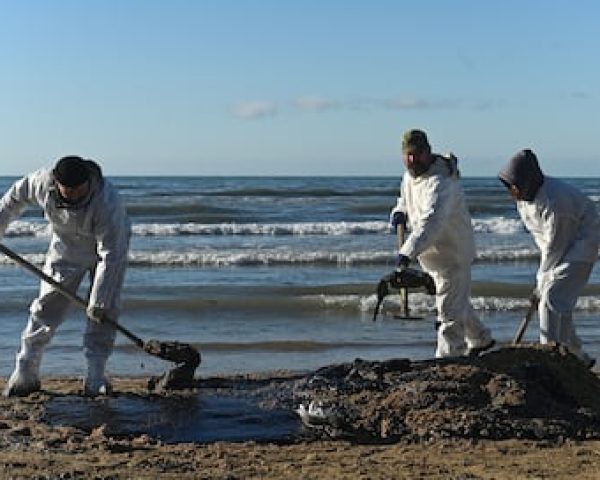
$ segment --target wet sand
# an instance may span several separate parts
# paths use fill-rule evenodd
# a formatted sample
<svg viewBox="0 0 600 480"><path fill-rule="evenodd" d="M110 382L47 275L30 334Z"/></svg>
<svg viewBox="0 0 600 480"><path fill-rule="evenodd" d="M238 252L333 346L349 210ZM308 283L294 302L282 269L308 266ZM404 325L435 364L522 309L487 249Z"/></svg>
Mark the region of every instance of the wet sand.
<svg viewBox="0 0 600 480"><path fill-rule="evenodd" d="M391 442L329 440L299 436L285 441L259 443L250 441L240 442L185 443L169 444L144 433L123 435L102 424L89 429L72 426L50 426L47 422L47 406L56 400L78 399L81 392L81 380L74 378L43 378L43 391L23 398L0 398L0 478L175 478L238 479L255 478L278 479L364 478L375 479L404 478L450 479L455 478L490 479L541 478L596 479L600 465L600 442L597 438L577 439L561 436L536 440L463 438L432 436L409 440L401 437ZM265 400L270 394L265 392L285 391L285 385L298 379L297 373L279 372L271 375L252 375L243 377L200 379L198 386L201 391ZM136 398L153 402L165 397L148 393L147 379L133 378L113 379L117 398ZM371 396L364 390L359 398L369 412L377 401L382 402L381 393ZM190 392L168 394L169 400L182 401L198 395L198 389ZM595 391L582 385L582 398ZM448 369L434 365L432 371L448 373ZM460 373L462 366L452 365L453 371ZM462 365L472 371L478 365Z"/></svg>

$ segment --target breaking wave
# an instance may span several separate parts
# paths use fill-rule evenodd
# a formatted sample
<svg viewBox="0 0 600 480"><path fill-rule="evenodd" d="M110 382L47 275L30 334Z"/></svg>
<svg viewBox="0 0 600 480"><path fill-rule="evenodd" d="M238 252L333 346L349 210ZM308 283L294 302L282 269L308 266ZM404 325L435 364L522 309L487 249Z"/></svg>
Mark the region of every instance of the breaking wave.
<svg viewBox="0 0 600 480"><path fill-rule="evenodd" d="M245 266L310 265L333 266L366 265L383 265L392 266L394 257L389 250L341 251L320 250L316 251L298 251L287 249L270 248L272 249L249 249L245 250L223 249L203 249L184 251L169 250L161 251L129 251L129 266L172 266L176 267L201 266ZM524 248L520 249L492 249L479 251L477 255L477 261L489 262L532 261L540 257L537 250ZM45 257L45 253L32 253L22 255L25 259L37 265L43 264ZM4 256L0 256L0 265L9 265L14 262Z"/></svg>
<svg viewBox="0 0 600 480"><path fill-rule="evenodd" d="M346 222L309 222L287 223L198 223L194 222L180 223L134 223L132 229L133 235L142 236L170 237L195 235L210 236L239 235L243 236L258 235L278 236L311 235L330 235L335 236L346 235L389 234L389 226L387 221ZM473 219L473 228L476 233L509 235L517 233L523 229L522 223L518 220L501 217L482 219ZM25 221L20 220L11 223L6 233L8 237L49 237L51 233L48 223Z"/></svg>

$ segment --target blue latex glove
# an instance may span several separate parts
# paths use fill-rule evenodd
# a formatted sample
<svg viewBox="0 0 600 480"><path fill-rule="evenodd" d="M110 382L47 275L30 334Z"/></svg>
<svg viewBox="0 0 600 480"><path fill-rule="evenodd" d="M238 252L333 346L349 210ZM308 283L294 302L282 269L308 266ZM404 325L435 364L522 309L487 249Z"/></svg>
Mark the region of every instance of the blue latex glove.
<svg viewBox="0 0 600 480"><path fill-rule="evenodd" d="M409 266L410 262L410 258L404 255L400 254L399 254L397 258L396 264L398 268L406 268Z"/></svg>
<svg viewBox="0 0 600 480"><path fill-rule="evenodd" d="M391 229L393 232L397 232L397 229L398 225L402 224L402 225L406 226L407 219L407 215L403 212L399 211L394 213L393 214L390 219L390 225Z"/></svg>

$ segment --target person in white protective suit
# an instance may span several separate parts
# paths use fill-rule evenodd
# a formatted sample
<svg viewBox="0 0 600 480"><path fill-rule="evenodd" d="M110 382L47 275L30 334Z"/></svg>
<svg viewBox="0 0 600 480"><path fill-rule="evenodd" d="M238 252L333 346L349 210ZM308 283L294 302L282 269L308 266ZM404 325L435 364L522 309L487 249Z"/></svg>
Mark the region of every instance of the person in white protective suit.
<svg viewBox="0 0 600 480"><path fill-rule="evenodd" d="M588 280L597 257L600 240L600 219L592 201L575 187L555 178L543 174L535 154L528 148L515 154L499 174L499 178L510 191L522 220L540 250L541 257L536 276L535 294L539 300L538 308L540 327L540 343L556 342L565 346L590 369L596 361L582 350L581 341L577 335L573 324L572 313L578 298Z"/></svg>
<svg viewBox="0 0 600 480"><path fill-rule="evenodd" d="M430 274L436 285L436 304L438 313L436 357L474 356L493 347L494 343L489 330L481 323L471 304L471 265L475 256L475 248L473 230L459 178L456 157L433 154L425 132L418 130L409 130L403 134L402 145L403 161L406 168L401 185L400 196L390 215L390 223L394 230L401 223L409 225L410 234L399 250L398 267L406 267L412 261L417 260L424 271Z"/></svg>
<svg viewBox="0 0 600 480"><path fill-rule="evenodd" d="M53 169L40 169L16 181L0 200L0 239L11 221L20 216L28 206L40 206L50 225L52 234L43 271L75 293L86 273L90 275L90 288L87 312L88 318L83 341L84 353L87 363L87 373L84 379L84 395L91 396L110 394L111 386L105 375L105 365L112 351L116 333L115 329L101 320L106 317L116 320L120 312L120 295L127 263L127 256L131 226L125 209L114 186L103 176L100 168L95 162L75 156L68 156L59 160ZM40 389L39 369L44 349L67 314L73 308L70 301L50 285L42 280L39 295L31 304L29 320L22 333L20 348L16 356L16 366L3 392L5 396L23 396Z"/></svg>

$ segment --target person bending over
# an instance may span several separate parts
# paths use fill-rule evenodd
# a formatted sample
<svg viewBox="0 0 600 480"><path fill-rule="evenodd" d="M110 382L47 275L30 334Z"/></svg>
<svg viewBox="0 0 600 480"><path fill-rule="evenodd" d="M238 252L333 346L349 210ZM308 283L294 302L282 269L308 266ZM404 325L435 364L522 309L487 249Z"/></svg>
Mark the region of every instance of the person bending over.
<svg viewBox="0 0 600 480"><path fill-rule="evenodd" d="M523 222L540 250L541 258L536 277L535 294L539 300L538 309L540 325L540 343L556 342L564 345L590 369L596 361L583 351L581 341L577 335L573 324L572 313L578 298L588 280L597 257L600 240L600 220L593 202L575 187L556 178L544 175L533 151L526 149L516 153L499 174L500 181L508 188Z"/></svg>
<svg viewBox="0 0 600 480"><path fill-rule="evenodd" d="M52 169L40 169L16 181L0 200L0 238L2 238L11 221L19 217L28 206L40 206L51 227L51 237L43 271L74 293L86 274L90 274L90 289L87 311L88 319L83 339L84 353L87 363L87 373L84 379L84 395L91 396L111 393L111 386L105 375L105 366L113 348L116 330L101 320L106 317L117 320L120 310L120 296L126 268L131 227L125 208L115 188L102 174L101 169L95 162L75 156L62 157ZM40 389L39 369L44 349L72 307L70 301L50 285L42 281L38 297L31 304L28 322L21 336L21 345L16 357L16 365L3 392L5 396L25 395Z"/></svg>

